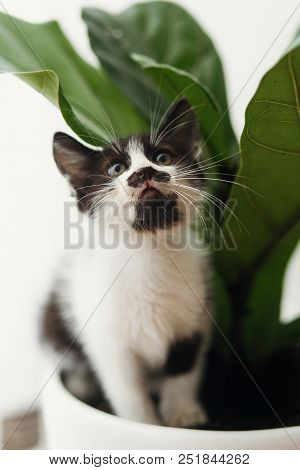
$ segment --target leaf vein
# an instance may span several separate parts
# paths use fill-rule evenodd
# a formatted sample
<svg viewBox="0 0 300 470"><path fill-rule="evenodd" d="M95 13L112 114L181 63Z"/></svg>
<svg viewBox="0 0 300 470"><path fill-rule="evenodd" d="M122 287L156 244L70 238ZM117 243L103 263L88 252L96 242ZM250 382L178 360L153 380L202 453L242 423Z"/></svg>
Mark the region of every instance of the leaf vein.
<svg viewBox="0 0 300 470"><path fill-rule="evenodd" d="M291 107L292 108L297 109L297 106L292 105L287 103L281 102L265 99L261 100L256 100L253 102L258 103L267 103L274 104L287 107Z"/></svg>
<svg viewBox="0 0 300 470"><path fill-rule="evenodd" d="M300 117L300 105L299 94L296 79L293 68L292 63L292 52L288 54L288 65L289 71L291 75L296 102L297 106L297 110Z"/></svg>
<svg viewBox="0 0 300 470"><path fill-rule="evenodd" d="M249 140L250 141L256 145L262 148L273 151L279 153L283 153L289 155L296 156L300 156L300 152L292 152L287 150L269 146L257 141L250 136L249 131L249 124L247 127L247 136Z"/></svg>

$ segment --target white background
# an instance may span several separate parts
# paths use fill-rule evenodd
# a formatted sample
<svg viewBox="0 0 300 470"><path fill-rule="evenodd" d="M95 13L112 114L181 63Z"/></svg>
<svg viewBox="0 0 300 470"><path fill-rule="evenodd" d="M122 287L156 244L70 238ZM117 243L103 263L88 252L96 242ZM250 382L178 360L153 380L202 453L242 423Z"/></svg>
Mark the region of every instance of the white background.
<svg viewBox="0 0 300 470"><path fill-rule="evenodd" d="M0 202L0 284L1 288L0 311L0 413L18 412L28 405L39 389L39 377L41 365L37 323L42 305L53 274L53 270L63 245L63 202L68 196L68 192L52 161L51 150L52 135L57 130L68 130L57 109L26 85L10 76L0 76L0 145L1 167ZM254 0L246 2L239 0L183 0L178 2L185 7L198 19L213 38L223 60L227 80L229 103L234 103L231 110L236 133L240 135L243 125L245 108L256 88L262 75L276 62L290 41L299 23L299 10L279 34L298 2L294 0L277 1L271 0ZM11 14L33 22L57 19L79 52L90 62L97 63L89 47L85 27L80 18L80 7L85 6L98 6L114 12L135 2L116 0L85 1L81 0L2 0L2 5ZM290 275L293 282L289 282L290 289L285 302L285 317L290 318L300 310L299 296L294 275ZM300 256L294 263L294 271L298 267L298 285Z"/></svg>

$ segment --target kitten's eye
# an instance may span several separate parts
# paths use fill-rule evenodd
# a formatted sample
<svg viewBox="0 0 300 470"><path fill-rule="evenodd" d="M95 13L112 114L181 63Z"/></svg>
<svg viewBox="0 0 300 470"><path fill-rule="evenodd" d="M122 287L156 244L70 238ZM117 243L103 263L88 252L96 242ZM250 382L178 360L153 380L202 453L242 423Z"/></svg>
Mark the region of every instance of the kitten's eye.
<svg viewBox="0 0 300 470"><path fill-rule="evenodd" d="M108 170L108 172L109 176L114 177L120 176L126 169L126 167L124 163L118 162L116 163L114 163Z"/></svg>
<svg viewBox="0 0 300 470"><path fill-rule="evenodd" d="M159 165L170 165L172 162L172 158L170 154L161 152L163 153L161 153L155 156L155 162Z"/></svg>

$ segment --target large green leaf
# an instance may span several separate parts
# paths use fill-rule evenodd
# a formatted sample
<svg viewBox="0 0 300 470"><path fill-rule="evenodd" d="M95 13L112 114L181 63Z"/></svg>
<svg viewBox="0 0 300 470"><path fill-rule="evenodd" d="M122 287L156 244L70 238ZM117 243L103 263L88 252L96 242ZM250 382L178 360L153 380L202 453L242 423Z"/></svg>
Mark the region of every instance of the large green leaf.
<svg viewBox="0 0 300 470"><path fill-rule="evenodd" d="M221 116L215 130L212 126L212 132L221 132L225 130L223 138L226 144L221 151L228 155L235 152L237 147L227 111L227 104L223 72L220 59L212 42L196 21L181 7L173 3L156 1L135 5L117 15L112 15L98 9L83 9L83 18L87 23L92 47L101 63L124 94L130 98L142 115L150 119L150 112L149 99L153 109L156 101L157 91L154 92L146 78L132 58L133 53L146 56L161 64L167 64L194 76L194 80L206 88L218 103Z"/></svg>
<svg viewBox="0 0 300 470"><path fill-rule="evenodd" d="M292 344L300 341L300 318L295 322L285 325L281 325L279 319L284 277L288 261L294 250L297 242L300 236L300 215L299 221L292 226L271 249L263 263L259 266L251 283L251 288L244 303L245 307L245 317L243 323L243 348L249 357L256 358L267 356L275 350Z"/></svg>
<svg viewBox="0 0 300 470"><path fill-rule="evenodd" d="M81 138L95 145L111 138L113 132L112 128L123 134L131 133L143 128L143 122L113 84L107 79L105 75L82 60L71 45L56 22L50 22L42 24L31 24L0 12L0 65L2 72L12 72L44 95L60 108L67 123Z"/></svg>
<svg viewBox="0 0 300 470"><path fill-rule="evenodd" d="M246 120L241 142L241 154L242 162L239 175L251 190L238 186L233 187L230 198L238 202L235 214L246 228L242 229L236 219L231 219L230 225L224 228L223 237L234 237L238 248L235 252L224 249L216 255L218 264L235 304L236 317L240 316L240 332L242 332L242 341L250 358L258 357L286 343L290 331L293 341L300 340L300 326L297 322L292 326L281 327L279 321L279 312L283 278L288 260L300 236L300 47L296 47L288 52L263 78L246 111Z"/></svg>

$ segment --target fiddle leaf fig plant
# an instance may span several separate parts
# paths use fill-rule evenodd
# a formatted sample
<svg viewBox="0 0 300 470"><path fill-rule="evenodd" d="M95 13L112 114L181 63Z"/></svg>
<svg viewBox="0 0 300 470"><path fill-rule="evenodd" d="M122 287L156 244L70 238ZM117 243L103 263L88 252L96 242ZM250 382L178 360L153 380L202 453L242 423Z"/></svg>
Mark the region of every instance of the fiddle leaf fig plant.
<svg viewBox="0 0 300 470"><path fill-rule="evenodd" d="M281 325L279 317L284 275L288 261L296 246L300 236L300 50L300 46L291 48L263 78L246 111L245 124L241 139L241 166L237 176L244 179L251 188L250 192L244 186L233 185L230 195L231 199L238 201L235 212L236 217L224 228L223 237L233 236L238 247L236 251L221 250L217 255L218 265L233 300L236 320L242 335L240 339L247 354L254 358L269 354L275 349L300 341L300 317L288 325ZM241 222L246 229L241 231Z"/></svg>
<svg viewBox="0 0 300 470"><path fill-rule="evenodd" d="M284 275L289 260L299 240L300 226L300 33L295 39L287 52L262 79L254 96L247 107L244 128L239 147L231 125L221 60L211 40L198 23L180 6L162 0L135 5L116 15L95 8L83 10L83 18L87 25L91 46L99 61L99 67L92 67L79 56L55 21L42 24L31 24L0 12L0 67L2 72L12 73L42 94L57 106L70 128L82 139L91 144L100 146L120 135L145 131L160 118L174 99L185 96L195 109L201 132L201 143L205 158L210 159L216 176L210 187L212 197L217 197L221 205L234 201L234 217L231 211L224 210L216 225L218 248L213 252L216 270L216 318L220 328L239 349L240 354L249 361L260 361L280 349L300 343L300 318L282 326L279 318ZM234 240L234 249L229 249L229 240Z"/></svg>

